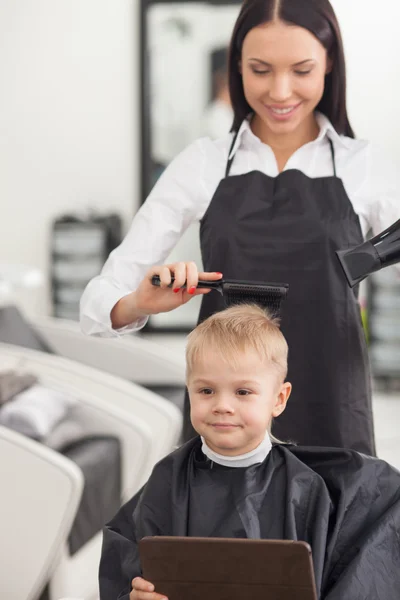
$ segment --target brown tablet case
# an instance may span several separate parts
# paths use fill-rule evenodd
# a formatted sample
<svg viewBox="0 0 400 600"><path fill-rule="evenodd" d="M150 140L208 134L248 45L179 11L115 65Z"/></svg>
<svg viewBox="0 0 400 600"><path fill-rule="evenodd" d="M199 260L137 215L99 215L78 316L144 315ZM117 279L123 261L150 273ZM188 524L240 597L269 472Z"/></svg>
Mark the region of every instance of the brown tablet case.
<svg viewBox="0 0 400 600"><path fill-rule="evenodd" d="M145 537L140 541L139 546L143 577L155 585L155 591L166 596L170 600L317 600L310 546L304 542L280 540L261 540L214 538L173 537Z"/></svg>

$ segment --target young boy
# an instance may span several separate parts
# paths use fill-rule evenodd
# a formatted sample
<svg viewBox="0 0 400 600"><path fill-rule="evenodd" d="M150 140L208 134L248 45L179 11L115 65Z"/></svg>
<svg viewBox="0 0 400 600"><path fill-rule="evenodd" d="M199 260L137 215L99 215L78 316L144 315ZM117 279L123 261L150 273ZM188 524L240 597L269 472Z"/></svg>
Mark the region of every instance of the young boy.
<svg viewBox="0 0 400 600"><path fill-rule="evenodd" d="M100 571L101 600L166 600L151 583L142 580L137 541L146 536L155 535L279 539L303 540L311 545L319 598L329 600L394 600L400 598L400 474L384 462L350 451L335 449L302 448L275 441L272 447L270 433L272 421L284 411L291 391L291 384L286 382L288 347L276 321L272 319L259 307L239 305L216 314L202 323L189 335L187 347L187 382L191 405L191 419L198 436L159 462L145 487L123 507L105 530Z"/></svg>

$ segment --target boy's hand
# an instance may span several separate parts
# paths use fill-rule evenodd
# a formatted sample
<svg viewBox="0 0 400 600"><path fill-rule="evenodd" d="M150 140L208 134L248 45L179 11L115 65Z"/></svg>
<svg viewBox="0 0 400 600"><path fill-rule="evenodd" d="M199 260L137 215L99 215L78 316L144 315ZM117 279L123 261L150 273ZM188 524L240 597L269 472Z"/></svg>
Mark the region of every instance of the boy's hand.
<svg viewBox="0 0 400 600"><path fill-rule="evenodd" d="M169 600L166 596L159 594L154 591L154 585L140 577L136 577L136 578L132 580L132 590L130 594L130 600Z"/></svg>

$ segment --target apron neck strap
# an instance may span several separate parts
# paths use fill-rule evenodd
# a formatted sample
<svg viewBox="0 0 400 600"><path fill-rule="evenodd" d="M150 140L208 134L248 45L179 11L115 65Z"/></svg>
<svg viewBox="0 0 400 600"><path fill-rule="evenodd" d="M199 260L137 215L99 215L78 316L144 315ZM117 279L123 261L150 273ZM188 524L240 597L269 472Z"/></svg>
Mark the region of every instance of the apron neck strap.
<svg viewBox="0 0 400 600"><path fill-rule="evenodd" d="M230 172L231 166L233 162L234 158L235 155L230 156L235 145L239 133L239 129L233 136L232 142L228 153L228 157L226 166L225 177L228 177Z"/></svg>
<svg viewBox="0 0 400 600"><path fill-rule="evenodd" d="M235 155L230 156L235 145L239 133L239 129L233 136L231 145L229 149L227 162L226 166L225 177L229 176L230 171ZM332 160L334 177L337 177L335 154L334 146L332 141L328 136L328 141L330 145Z"/></svg>
<svg viewBox="0 0 400 600"><path fill-rule="evenodd" d="M335 152L332 140L328 137L328 140L330 145L332 160L334 177L337 177L336 166L335 156Z"/></svg>

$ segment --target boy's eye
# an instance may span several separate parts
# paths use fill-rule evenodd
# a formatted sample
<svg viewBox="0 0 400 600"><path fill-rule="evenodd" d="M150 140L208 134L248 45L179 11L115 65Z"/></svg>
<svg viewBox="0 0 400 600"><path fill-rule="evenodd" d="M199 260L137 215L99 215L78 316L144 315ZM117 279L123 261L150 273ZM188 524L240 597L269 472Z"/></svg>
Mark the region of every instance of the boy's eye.
<svg viewBox="0 0 400 600"><path fill-rule="evenodd" d="M240 396L247 396L251 394L251 392L250 390L242 389L238 389L236 393Z"/></svg>
<svg viewBox="0 0 400 600"><path fill-rule="evenodd" d="M209 388L204 388L199 391L202 394L207 395L211 395L213 392L213 390Z"/></svg>

